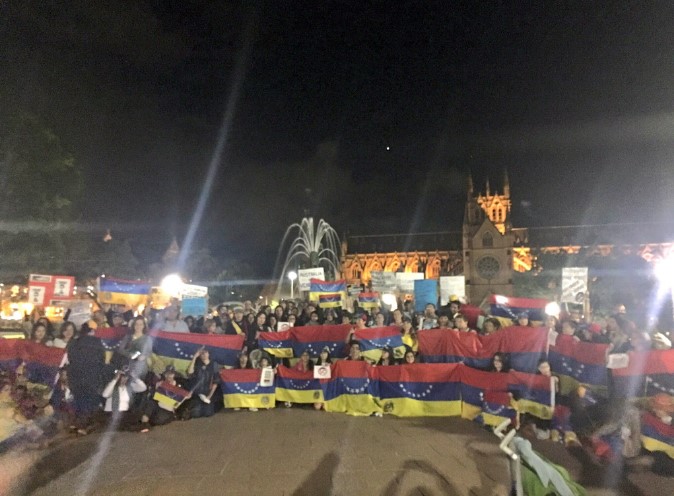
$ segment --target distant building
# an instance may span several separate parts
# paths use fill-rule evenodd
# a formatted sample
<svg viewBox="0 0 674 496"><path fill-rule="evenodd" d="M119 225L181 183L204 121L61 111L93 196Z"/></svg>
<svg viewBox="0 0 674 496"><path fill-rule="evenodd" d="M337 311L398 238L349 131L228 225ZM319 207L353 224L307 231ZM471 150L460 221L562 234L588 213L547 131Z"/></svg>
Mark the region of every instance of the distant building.
<svg viewBox="0 0 674 496"><path fill-rule="evenodd" d="M466 294L471 302L478 303L491 293L512 295L513 271L526 272L534 268L537 256L541 254L596 254L605 256L615 253L640 256L649 262L669 256L674 256L674 224L619 224L526 228L514 228L511 223L511 204L509 179L506 172L503 179L503 192L492 191L488 180L484 193L475 193L472 178L468 177L467 196L462 231L375 235L357 235L345 237L342 244L341 273L349 284L370 284L372 271L423 272L426 278L436 279L442 275L464 275L466 279Z"/></svg>

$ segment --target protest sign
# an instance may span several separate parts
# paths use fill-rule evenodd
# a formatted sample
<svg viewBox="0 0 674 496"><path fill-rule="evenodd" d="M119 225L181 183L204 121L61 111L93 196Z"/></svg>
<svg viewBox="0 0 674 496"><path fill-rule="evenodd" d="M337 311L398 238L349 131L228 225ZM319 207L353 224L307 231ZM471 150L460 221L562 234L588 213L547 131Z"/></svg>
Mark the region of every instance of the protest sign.
<svg viewBox="0 0 674 496"><path fill-rule="evenodd" d="M198 297L194 298L183 298L181 304L181 312L183 316L192 316L196 318L198 317L205 316L208 312L208 298L204 297Z"/></svg>
<svg viewBox="0 0 674 496"><path fill-rule="evenodd" d="M315 380L316 379L330 379L331 377L331 370L330 365L316 365L318 366L314 366L313 371Z"/></svg>
<svg viewBox="0 0 674 496"><path fill-rule="evenodd" d="M415 311L419 312L423 312L426 305L430 303L436 306L437 302L437 281L433 279L424 280L413 280L414 287L415 303Z"/></svg>
<svg viewBox="0 0 674 496"><path fill-rule="evenodd" d="M371 271L371 285L373 291L382 292L391 292L395 291L397 287L396 276L396 272L378 271Z"/></svg>
<svg viewBox="0 0 674 496"><path fill-rule="evenodd" d="M457 296L460 300L465 301L465 276L442 276L439 278L440 284L440 293L441 305L447 305L451 296Z"/></svg>
<svg viewBox="0 0 674 496"><path fill-rule="evenodd" d="M300 269L296 272L298 273L299 289L301 291L310 291L310 283L312 278L315 279L325 280L324 270L321 266L317 268L305 269Z"/></svg>
<svg viewBox="0 0 674 496"><path fill-rule="evenodd" d="M405 272L401 273L395 273L396 281L397 286L401 293L406 293L410 294L414 292L414 281L424 279L424 274L419 272Z"/></svg>
<svg viewBox="0 0 674 496"><path fill-rule="evenodd" d="M580 304L584 303L588 288L588 267L568 267L562 269L562 295L561 302Z"/></svg>
<svg viewBox="0 0 674 496"><path fill-rule="evenodd" d="M74 277L70 276L32 274L29 275L29 284L28 301L34 305L41 306L52 305L52 301L69 299L73 297L75 282Z"/></svg>
<svg viewBox="0 0 674 496"><path fill-rule="evenodd" d="M204 286L195 285L189 284L183 284L180 290L180 295L181 299L196 298L203 298L207 296L208 292L208 288Z"/></svg>

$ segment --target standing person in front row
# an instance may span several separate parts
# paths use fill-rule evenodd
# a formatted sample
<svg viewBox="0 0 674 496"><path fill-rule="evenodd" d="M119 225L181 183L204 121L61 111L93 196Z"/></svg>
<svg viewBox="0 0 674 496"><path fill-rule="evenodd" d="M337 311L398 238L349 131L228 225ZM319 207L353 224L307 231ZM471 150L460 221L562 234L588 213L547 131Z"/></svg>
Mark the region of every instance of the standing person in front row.
<svg viewBox="0 0 674 496"><path fill-rule="evenodd" d="M193 402L190 409L190 418L207 417L212 416L215 412L214 406L211 400L220 382L219 367L217 363L211 360L209 351L204 346L194 354L188 367L187 372L192 382L191 390L193 398Z"/></svg>

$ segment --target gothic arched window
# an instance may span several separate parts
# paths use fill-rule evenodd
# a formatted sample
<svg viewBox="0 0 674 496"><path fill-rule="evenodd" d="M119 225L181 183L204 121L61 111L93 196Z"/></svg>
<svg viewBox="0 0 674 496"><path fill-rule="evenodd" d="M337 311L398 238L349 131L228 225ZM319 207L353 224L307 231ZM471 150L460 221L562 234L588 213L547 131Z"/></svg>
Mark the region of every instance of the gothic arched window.
<svg viewBox="0 0 674 496"><path fill-rule="evenodd" d="M482 243L483 247L489 248L493 247L493 237L491 233L487 232L483 235L482 239Z"/></svg>

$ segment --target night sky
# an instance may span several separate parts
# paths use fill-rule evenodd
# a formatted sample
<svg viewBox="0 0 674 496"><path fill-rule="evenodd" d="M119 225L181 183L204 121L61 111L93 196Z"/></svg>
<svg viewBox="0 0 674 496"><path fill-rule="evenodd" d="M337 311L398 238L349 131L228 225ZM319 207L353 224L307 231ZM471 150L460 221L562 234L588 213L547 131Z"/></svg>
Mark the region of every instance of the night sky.
<svg viewBox="0 0 674 496"><path fill-rule="evenodd" d="M196 240L217 256L249 259L264 272L270 269L286 225L299 220L306 211L331 223L340 234L392 233L457 229L462 222L466 174L470 169L478 186L488 179L499 190L505 168L511 176L514 226L559 225L670 220L674 205L674 6L671 2L609 2L610 6L579 2L534 2L514 8L501 2L339 2L321 1L215 2L176 0L51 2L26 0L1 3L0 102L4 107L38 114L61 138L85 171L87 190L82 207L83 221L109 223L115 235L132 237L143 260L159 257L174 234L181 243L202 187L228 101L234 103L227 143ZM237 63L243 78L234 82Z"/></svg>

